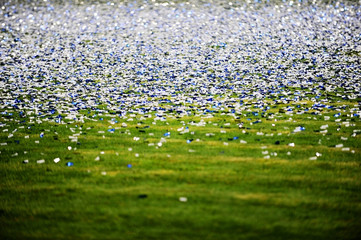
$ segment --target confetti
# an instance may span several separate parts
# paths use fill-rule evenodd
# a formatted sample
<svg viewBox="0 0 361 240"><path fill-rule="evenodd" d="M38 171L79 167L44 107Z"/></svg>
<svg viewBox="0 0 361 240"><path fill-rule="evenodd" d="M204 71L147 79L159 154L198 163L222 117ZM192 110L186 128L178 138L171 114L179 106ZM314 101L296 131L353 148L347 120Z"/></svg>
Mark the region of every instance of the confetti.
<svg viewBox="0 0 361 240"><path fill-rule="evenodd" d="M360 105L355 105L353 110L336 102L340 99L351 100L360 99L359 40L360 21L357 5L331 4L324 8L316 4L308 5L302 2L284 1L275 7L271 4L258 5L264 1L249 1L243 4L232 2L213 1L205 7L202 1L184 5L183 1L167 4L120 3L116 6L97 2L84 8L71 3L65 5L49 3L46 8L35 9L23 6L19 9L3 5L1 19L1 39L0 55L4 63L0 67L1 86L0 90L1 114L7 122L14 121L12 109L21 117L29 115L29 123L17 123L18 129L3 129L4 141L0 146L7 146L20 141L12 139L23 134L24 124L28 130L35 124L50 122L57 125L64 124L71 133L69 140L78 146L82 137L80 124L86 120L105 123L110 126L105 130L94 130L105 142L112 136L123 134L140 144L146 129L139 129L139 133L129 132L133 125L141 128L143 119L150 119L147 128L162 125L161 140L147 145L151 147L161 148L174 134L173 129L167 127L169 119L185 116L196 116L193 121L185 122L176 128L177 136L184 134L183 143L194 144L190 136L201 142L193 128L203 127L210 123L215 128L214 133L205 133L206 137L212 138L220 133L230 141L242 138L249 141L246 134L258 136L262 140L276 136L296 136L314 129L302 122L297 122L297 115L309 114L309 120L325 120L329 124L317 125L315 134L329 136L336 126L340 135L348 128L357 126L355 120L360 119ZM41 137L35 143L42 147L43 141L51 136L52 129L32 128L37 130L31 135L24 135L25 139ZM336 136L345 144L330 143L345 152L356 151L344 146L361 133L356 129L347 136ZM216 113L228 118L218 124L207 119ZM274 130L283 132L268 133L264 127L269 119ZM277 128L283 121L293 123L292 127ZM261 151L264 157L277 156L275 152ZM273 104L283 106L276 113L272 112ZM271 140L279 148L285 140ZM237 128L237 137L226 136ZM318 141L319 146L327 142L326 138ZM229 145L224 138L219 142L225 146ZM295 147L295 143L289 143L288 147ZM68 145L67 150L77 150ZM240 144L247 144L245 140L240 140ZM247 11L255 6L257 10ZM322 156L317 153L312 158ZM305 107L304 102L312 103ZM1 122L2 127L9 126Z"/></svg>

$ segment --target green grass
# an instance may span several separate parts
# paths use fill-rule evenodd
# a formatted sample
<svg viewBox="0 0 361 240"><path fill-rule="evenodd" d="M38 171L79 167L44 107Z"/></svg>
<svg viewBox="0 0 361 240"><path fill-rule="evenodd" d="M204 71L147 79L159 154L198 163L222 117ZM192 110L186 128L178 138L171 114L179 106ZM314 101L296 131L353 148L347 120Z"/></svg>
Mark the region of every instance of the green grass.
<svg viewBox="0 0 361 240"><path fill-rule="evenodd" d="M220 112L209 118L204 114L174 118L168 117L164 122L146 118L142 115L132 115L133 121L113 116L102 115L102 121L68 122L58 124L51 120L37 124L35 116L32 123L26 118L2 115L1 122L6 123L0 129L1 146L0 163L0 213L1 239L358 239L361 235L360 225L361 207L361 167L360 135L352 136L354 130L361 129L360 119L343 113L337 123L332 109L322 114L331 117L326 121L323 116L309 113L288 115L277 111L286 106L280 105L268 111L275 113L273 119L253 115L251 121L247 120L250 116L241 115L240 120ZM182 134L176 129L187 126L190 131ZM297 126L305 126L305 131L292 133ZM329 125L327 134L319 128L325 124ZM244 121L244 129L238 129L237 123ZM316 160L308 160L317 153L322 153ZM77 141L72 142L69 136L77 134ZM347 151L334 147L342 143ZM45 164L36 164L39 159L45 159ZM179 197L186 197L188 202L180 202ZM203 119L205 126L195 126ZM53 158L61 158L60 163L54 163ZM73 166L67 167L65 162L74 162ZM119 122L113 124L108 122L113 118ZM263 122L250 125L259 118ZM163 141L162 146L157 148L159 141ZM26 159L30 160L28 164L21 163ZM167 132L171 133L169 137L163 135ZM114 127L114 133L107 132ZM42 131L45 137L38 136ZM342 102L351 107L355 105Z"/></svg>

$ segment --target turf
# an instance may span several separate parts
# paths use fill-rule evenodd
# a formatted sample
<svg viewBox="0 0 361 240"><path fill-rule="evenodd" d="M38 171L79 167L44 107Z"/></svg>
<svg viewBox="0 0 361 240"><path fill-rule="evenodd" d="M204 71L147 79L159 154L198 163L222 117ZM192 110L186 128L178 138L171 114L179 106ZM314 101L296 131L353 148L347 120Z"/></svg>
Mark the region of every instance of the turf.
<svg viewBox="0 0 361 240"><path fill-rule="evenodd" d="M149 1L59 0L37 1L11 0L0 4L0 239L215 239L344 239L361 239L361 121L360 66L360 4L353 1L224 1Z"/></svg>
<svg viewBox="0 0 361 240"><path fill-rule="evenodd" d="M250 120L246 113L235 118L223 113L203 113L180 117L171 117L171 112L164 121L154 120L154 114L119 117L111 114L93 117L94 113L90 112L83 122L72 120L64 120L60 123L38 117L42 123L36 123L36 118L17 118L15 110L13 115L0 117L3 124L1 130L1 149L0 218L2 239L263 239L356 239L361 235L359 220L361 213L361 168L360 135L355 134L361 127L360 118L343 115L337 118L332 110L322 115L277 113L285 106L278 106L274 110L276 119L254 117ZM322 125L328 125L328 133L322 132ZM303 126L305 130L293 132L299 126ZM244 126L240 130L237 123L244 121ZM324 115L330 115L330 120L324 120ZM60 158L60 162L54 163L54 158ZM252 124L257 118L261 123ZM180 201L180 197L185 197L187 201ZM353 107L354 103L343 102ZM43 159L45 163L36 163Z"/></svg>

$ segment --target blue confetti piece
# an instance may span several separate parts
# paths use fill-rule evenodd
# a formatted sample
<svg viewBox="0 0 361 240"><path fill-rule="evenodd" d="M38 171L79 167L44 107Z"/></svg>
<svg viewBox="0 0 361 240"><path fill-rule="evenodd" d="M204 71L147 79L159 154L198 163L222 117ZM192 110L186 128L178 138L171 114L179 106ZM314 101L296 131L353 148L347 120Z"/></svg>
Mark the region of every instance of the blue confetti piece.
<svg viewBox="0 0 361 240"><path fill-rule="evenodd" d="M67 162L66 165L67 166L69 167L74 165L74 163L72 162Z"/></svg>

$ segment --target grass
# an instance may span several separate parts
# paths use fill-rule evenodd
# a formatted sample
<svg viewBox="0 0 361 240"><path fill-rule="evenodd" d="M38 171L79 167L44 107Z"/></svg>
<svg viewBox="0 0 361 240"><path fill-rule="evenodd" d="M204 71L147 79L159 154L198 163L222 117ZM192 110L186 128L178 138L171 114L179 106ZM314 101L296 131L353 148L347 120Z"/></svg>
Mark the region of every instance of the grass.
<svg viewBox="0 0 361 240"><path fill-rule="evenodd" d="M359 219L361 212L361 167L360 135L352 136L355 130L361 129L360 119L343 113L338 119L332 115L337 112L333 110L316 115L308 112L301 115L279 112L283 104L269 110L275 118L247 115L237 119L221 112L179 117L169 115L165 121L154 121L154 112L150 118L135 114L122 118L112 115L95 116L96 122L86 118L83 123L66 119L61 125L45 118L18 118L16 113L1 116L2 127L0 133L1 144L0 165L0 211L1 239L261 239L358 239L361 235ZM305 131L292 133L297 126L305 126ZM344 101L338 104L354 107L354 103ZM188 127L189 132L180 133L180 127ZM322 153L316 160L308 160L317 153ZM322 132L321 126L328 124L327 133ZM244 129L239 129L237 123L245 122ZM52 162L57 156L62 160L58 163ZM65 162L74 162L73 166L67 167ZM187 202L179 201L180 197L187 197ZM36 164L39 159L44 159L46 163ZM257 118L262 122L251 125ZM324 120L324 115L330 116L329 120ZM26 165L22 162L26 159L30 160ZM341 142L343 147L335 148ZM43 121L37 125L36 119ZM169 131L171 136L164 136ZM198 125L202 120L204 126ZM288 145L294 143L294 147Z"/></svg>
<svg viewBox="0 0 361 240"><path fill-rule="evenodd" d="M150 1L102 1L34 1L14 0L1 7L0 52L0 239L243 239L361 239L361 123L360 118L361 102L358 79L357 22L359 7L350 1L340 3L333 1L259 1L211 1L209 9L207 1L171 1Z"/></svg>

